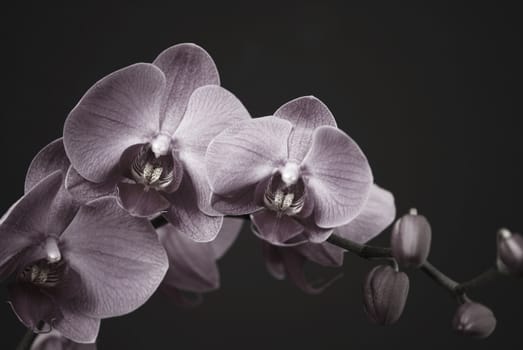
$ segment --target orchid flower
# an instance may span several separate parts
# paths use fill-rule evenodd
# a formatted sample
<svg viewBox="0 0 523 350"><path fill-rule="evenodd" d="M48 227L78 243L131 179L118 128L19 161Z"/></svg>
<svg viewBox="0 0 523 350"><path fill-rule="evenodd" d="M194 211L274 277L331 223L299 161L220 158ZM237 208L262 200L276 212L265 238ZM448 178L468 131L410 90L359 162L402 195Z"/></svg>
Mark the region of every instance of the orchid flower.
<svg viewBox="0 0 523 350"><path fill-rule="evenodd" d="M326 267L339 267L343 265L344 255L345 250L327 242L319 243L307 243L283 247L264 242L262 248L267 269L274 278L281 280L288 278L302 291L309 294L320 294L341 276L340 275L317 283L310 282L305 274L304 267L308 261ZM393 195L375 185L375 191L372 191L366 205L366 209L348 224L336 228L334 232L343 238L350 239L355 243L364 244L377 236L392 223L395 217L395 208Z"/></svg>
<svg viewBox="0 0 523 350"><path fill-rule="evenodd" d="M162 291L172 297L173 301L183 305L191 304L191 300L185 298L184 292L196 293L198 295L218 289L220 284L220 278L217 264L217 260L221 258L235 241L240 231L243 224L243 220L238 218L224 218L223 225L215 240L211 242L196 242L192 240L184 235L177 234L173 226L169 224L159 227L157 230L160 240L166 250L169 261L169 268L163 281L161 287Z"/></svg>
<svg viewBox="0 0 523 350"><path fill-rule="evenodd" d="M209 180L213 193L211 202L215 209L225 214L234 215L250 214L260 236L271 244L290 245L308 241L316 243L324 242L335 228L349 224L361 216L379 216L392 210L394 205L389 193L373 185L373 177L367 159L355 142L337 127L333 116L327 107L317 98L309 96L292 100L281 107L271 116L241 121L223 131L209 145L206 155L206 163ZM364 236L368 234L367 226L353 226L350 237Z"/></svg>
<svg viewBox="0 0 523 350"><path fill-rule="evenodd" d="M31 179L38 178L38 169L28 173L26 185L29 189L21 199L13 205L0 221L0 281L12 276L13 281L8 287L10 304L22 323L36 332L47 331L51 328L58 330L65 337L78 343L93 343L96 339L101 319L126 314L141 306L157 288L164 276L168 266L166 254L149 222L143 219L131 217L117 205L113 198L102 198L80 207L72 199L64 189L61 170L53 172L34 185Z"/></svg>
<svg viewBox="0 0 523 350"><path fill-rule="evenodd" d="M119 204L134 216L147 217L163 214L176 231L187 235L197 241L211 241L217 234L222 224L222 216L210 206L211 191L206 176L204 157L206 149L212 138L224 129L238 121L250 118L249 114L237 98L219 85L219 77L215 64L207 52L193 44L179 44L165 50L151 63L138 63L109 74L89 89L69 115L64 125L64 146L72 165L66 177L66 186L73 195L84 202L108 193L117 193Z"/></svg>

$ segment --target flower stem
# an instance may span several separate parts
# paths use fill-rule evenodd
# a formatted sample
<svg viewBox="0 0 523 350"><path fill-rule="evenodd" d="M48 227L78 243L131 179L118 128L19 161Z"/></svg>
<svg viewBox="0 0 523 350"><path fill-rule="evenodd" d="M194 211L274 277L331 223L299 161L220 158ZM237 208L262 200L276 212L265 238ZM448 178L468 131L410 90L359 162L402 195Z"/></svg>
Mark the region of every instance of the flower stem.
<svg viewBox="0 0 523 350"><path fill-rule="evenodd" d="M500 275L496 268L491 268L474 278L468 281L460 283L452 279L429 262L430 261L426 261L418 268L438 284L460 300L466 300L465 292L490 282ZM357 243L334 234L329 237L327 241L332 244L348 251L360 257L368 260L375 259L393 259L391 249L386 247L381 247Z"/></svg>

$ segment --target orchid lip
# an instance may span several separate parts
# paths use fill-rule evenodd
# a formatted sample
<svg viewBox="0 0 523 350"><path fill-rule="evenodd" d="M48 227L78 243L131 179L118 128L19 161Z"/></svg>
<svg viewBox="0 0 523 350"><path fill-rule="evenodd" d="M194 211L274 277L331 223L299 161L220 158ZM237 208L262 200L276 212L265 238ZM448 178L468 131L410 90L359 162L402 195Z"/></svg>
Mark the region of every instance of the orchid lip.
<svg viewBox="0 0 523 350"><path fill-rule="evenodd" d="M65 268L65 264L63 260L56 262L49 262L48 260L42 259L27 265L18 275L18 280L21 282L29 283L39 287L54 287L58 285L62 279Z"/></svg>
<svg viewBox="0 0 523 350"><path fill-rule="evenodd" d="M293 167L294 166L287 167L287 163L282 172L278 172L273 175L270 180L265 191L263 199L266 208L276 212L278 216L284 215L292 216L298 214L303 209L305 196L305 188L302 180L298 176L294 181L293 177L296 173L293 171L298 169ZM289 179L293 180L289 183Z"/></svg>
<svg viewBox="0 0 523 350"><path fill-rule="evenodd" d="M147 191L151 188L158 190L162 190L169 186L174 181L174 162L171 155L164 155L157 157L157 153L153 152L154 143L154 139L152 144L143 146L131 165L131 174L136 182L145 186L145 190ZM157 148L162 146L155 145Z"/></svg>

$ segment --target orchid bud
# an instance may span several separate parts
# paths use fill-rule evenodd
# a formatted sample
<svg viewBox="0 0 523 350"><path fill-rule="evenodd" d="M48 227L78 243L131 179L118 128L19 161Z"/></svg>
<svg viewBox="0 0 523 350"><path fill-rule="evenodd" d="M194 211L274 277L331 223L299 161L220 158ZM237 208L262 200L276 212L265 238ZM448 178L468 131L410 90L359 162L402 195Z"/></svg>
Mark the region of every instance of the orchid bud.
<svg viewBox="0 0 523 350"><path fill-rule="evenodd" d="M498 269L504 272L512 274L519 277L523 276L523 237L519 234L514 234L506 229L500 229L498 232Z"/></svg>
<svg viewBox="0 0 523 350"><path fill-rule="evenodd" d="M429 254L431 239L431 228L429 223L425 217L418 214L416 209L411 209L409 213L403 216L397 220L392 230L391 243L392 253L397 262L404 267L418 267L425 262Z"/></svg>
<svg viewBox="0 0 523 350"><path fill-rule="evenodd" d="M408 294L409 286L409 281L408 277L405 273L396 271L391 266L381 265L372 269L367 275L364 286L364 310L371 321L377 324L384 325L390 325L396 322L402 314Z"/></svg>
<svg viewBox="0 0 523 350"><path fill-rule="evenodd" d="M464 335L480 338L486 338L494 331L496 324L496 319L492 311L482 304L474 302L465 302L457 310L452 323L454 330L455 330Z"/></svg>

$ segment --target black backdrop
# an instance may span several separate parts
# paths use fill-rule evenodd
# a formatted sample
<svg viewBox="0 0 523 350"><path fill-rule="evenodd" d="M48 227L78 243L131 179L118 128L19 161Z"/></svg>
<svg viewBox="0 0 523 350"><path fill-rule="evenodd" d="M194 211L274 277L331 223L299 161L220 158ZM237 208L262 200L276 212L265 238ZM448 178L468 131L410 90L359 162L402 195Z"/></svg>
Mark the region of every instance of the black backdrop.
<svg viewBox="0 0 523 350"><path fill-rule="evenodd" d="M523 229L521 216L523 185L521 133L520 66L522 61L520 20L517 9L492 5L486 8L447 6L384 5L366 2L313 3L293 2L274 4L266 2L245 2L237 4L173 1L152 5L5 6L1 9L3 73L1 159L1 211L5 211L22 193L25 170L39 149L61 135L63 120L85 91L102 76L131 63L153 60L158 53L175 42L196 42L208 50L218 65L224 86L238 95L254 116L267 115L292 98L313 93L330 107L340 126L358 142L370 160L377 183L394 192L400 214L414 205L431 220L433 231L432 262L457 279L467 279L490 265L495 258L495 230L503 225L518 231ZM289 283L274 280L265 272L258 241L245 229L231 251L221 262L222 290L207 295L203 306L192 310L180 309L159 293L132 315L103 321L99 339L99 349L205 349L211 347L261 349L301 348L306 349L401 347L405 349L440 349L444 346L485 349L522 343L520 315L523 310L523 282L504 279L471 295L494 309L499 327L488 340L480 341L456 336L449 326L455 307L454 301L423 274L411 270L411 291L405 312L398 324L387 329L369 324L361 307L361 280L372 264L347 255L344 278L320 296L306 296ZM12 349L25 330L4 302L0 306L0 349ZM388 231L377 242L387 243ZM5 288L0 289L1 300L6 300Z"/></svg>

